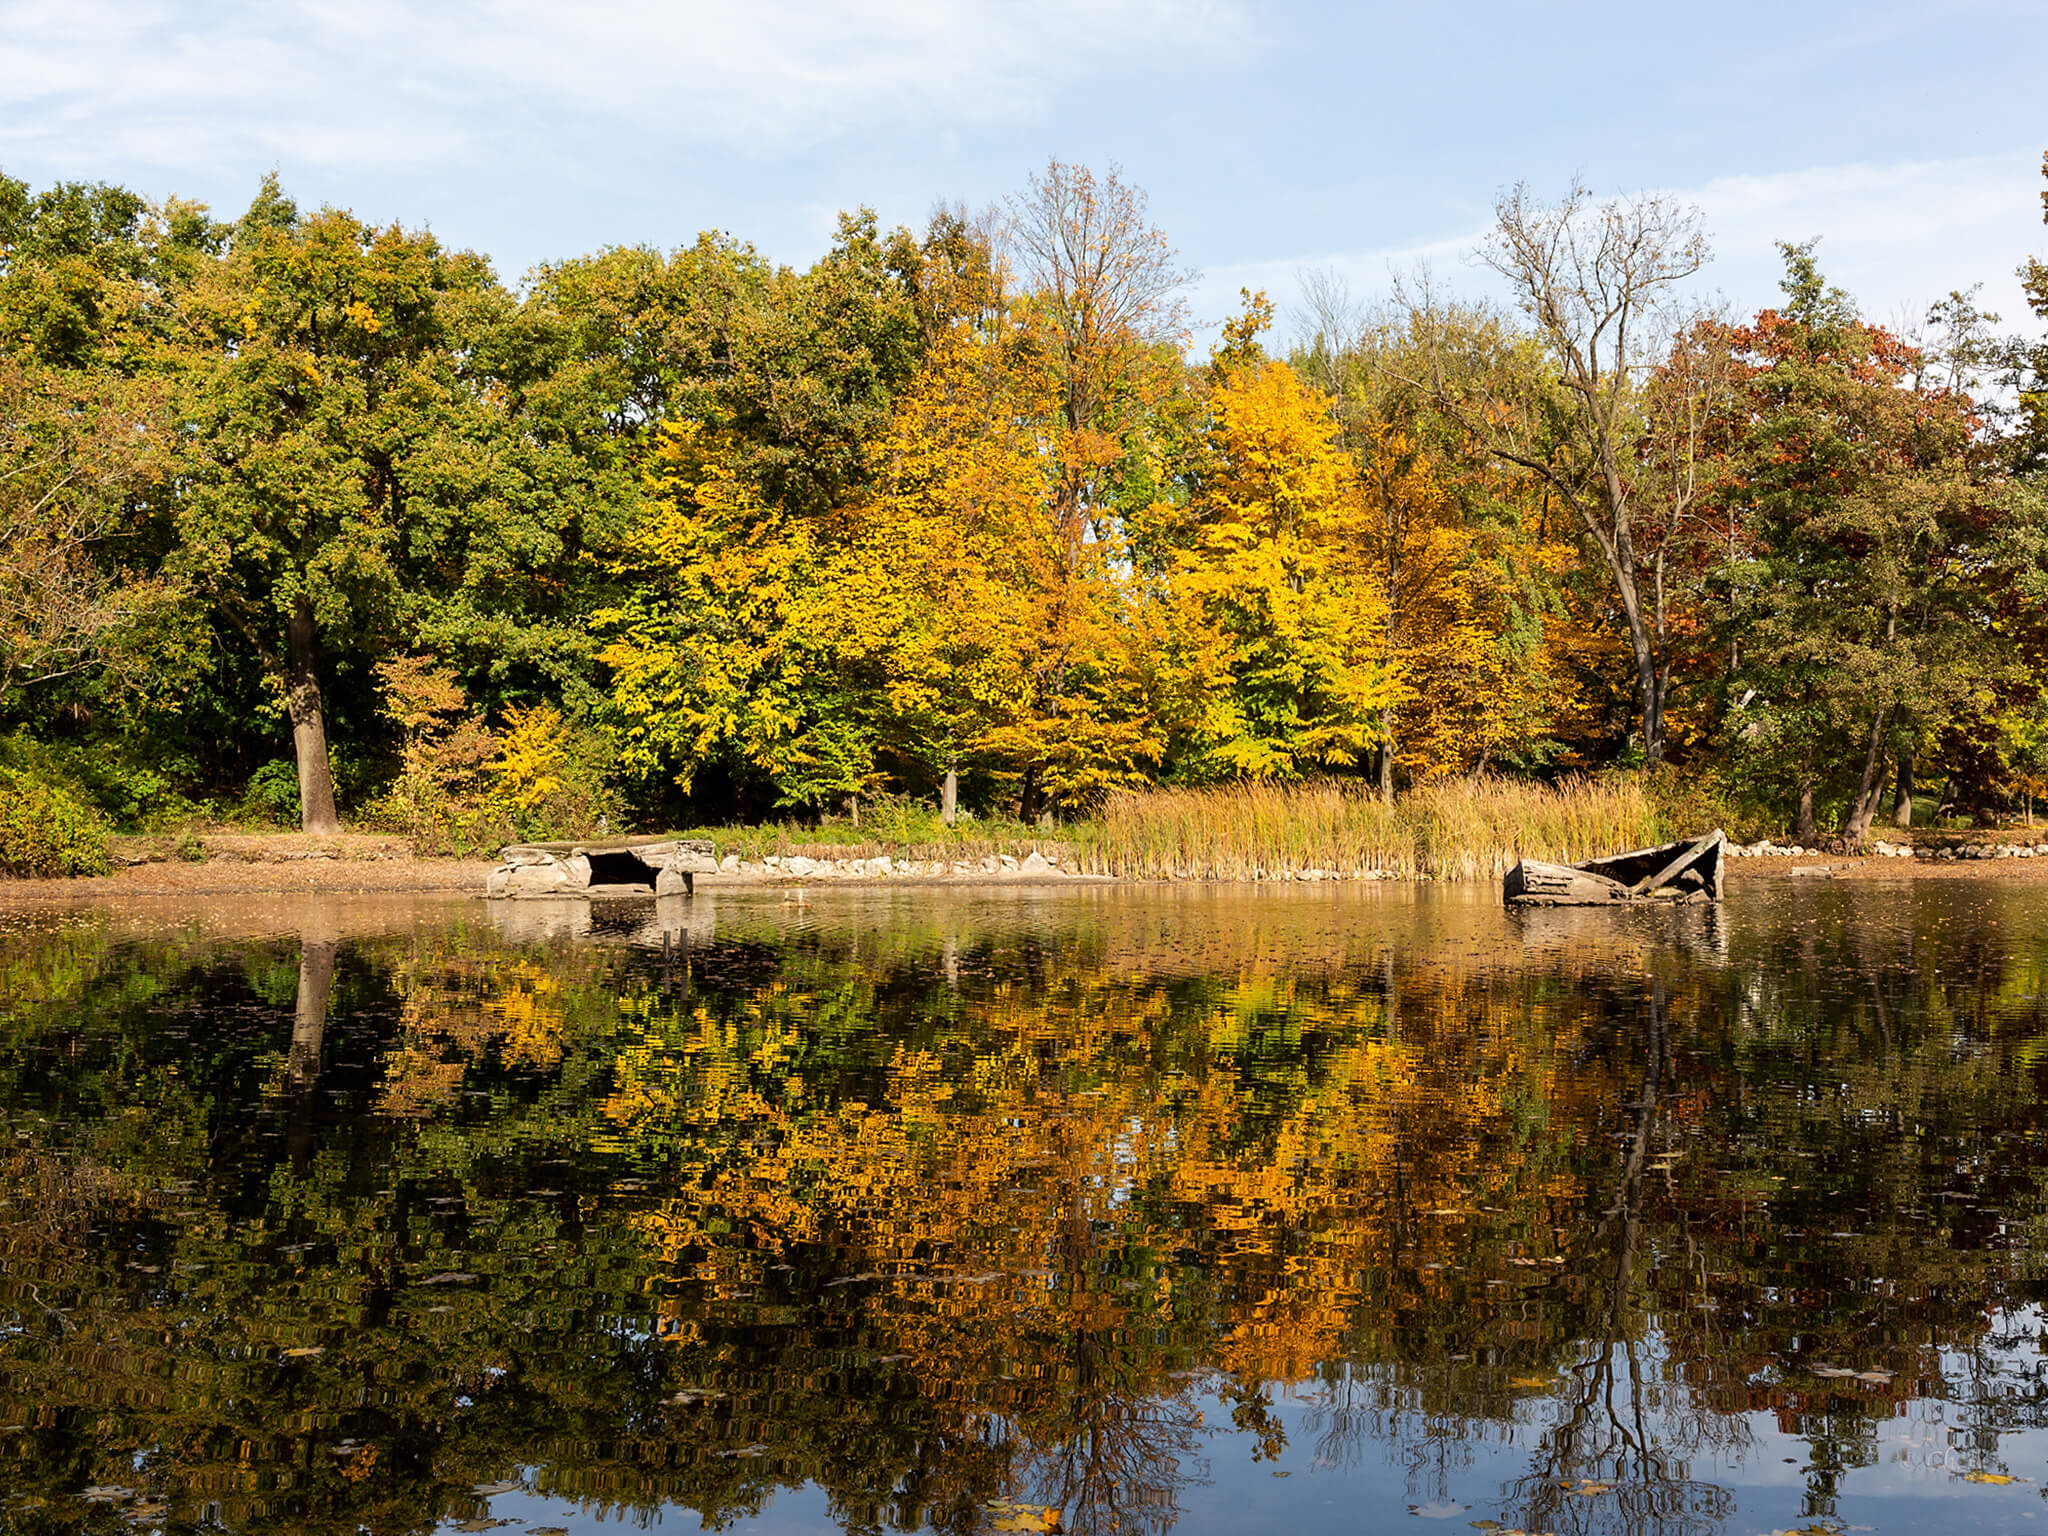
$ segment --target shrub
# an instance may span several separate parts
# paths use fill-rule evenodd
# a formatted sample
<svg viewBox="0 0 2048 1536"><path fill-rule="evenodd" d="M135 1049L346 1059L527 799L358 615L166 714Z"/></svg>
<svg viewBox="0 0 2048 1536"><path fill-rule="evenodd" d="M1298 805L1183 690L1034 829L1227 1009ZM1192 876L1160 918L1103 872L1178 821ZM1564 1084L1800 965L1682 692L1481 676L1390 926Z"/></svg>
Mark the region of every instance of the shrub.
<svg viewBox="0 0 2048 1536"><path fill-rule="evenodd" d="M505 725L496 737L497 753L491 764L490 807L518 838L528 840L589 836L615 827L618 809L616 798L606 781L610 758L603 739L570 723L551 703L508 710Z"/></svg>
<svg viewBox="0 0 2048 1536"><path fill-rule="evenodd" d="M397 657L378 664L386 713L405 733L400 772L368 812L372 822L407 834L418 852L466 854L495 849L507 842L593 835L615 826L619 809L608 779L611 761L607 743L548 704L508 710L503 729L492 733L471 706L451 667L420 657Z"/></svg>
<svg viewBox="0 0 2048 1536"><path fill-rule="evenodd" d="M244 792L243 809L248 818L294 827L300 820L300 791L296 763L285 759L276 759L264 765L253 774Z"/></svg>
<svg viewBox="0 0 2048 1536"><path fill-rule="evenodd" d="M0 766L0 871L16 876L37 877L103 874L110 868L107 855L108 824L98 811L73 791L21 770Z"/></svg>

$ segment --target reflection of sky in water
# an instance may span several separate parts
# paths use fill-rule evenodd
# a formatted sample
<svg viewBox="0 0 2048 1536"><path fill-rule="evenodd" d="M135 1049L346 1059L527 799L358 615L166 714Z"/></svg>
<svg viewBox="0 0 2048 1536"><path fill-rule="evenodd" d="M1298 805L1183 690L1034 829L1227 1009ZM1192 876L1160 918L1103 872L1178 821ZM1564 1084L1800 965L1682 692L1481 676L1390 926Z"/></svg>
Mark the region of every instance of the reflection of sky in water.
<svg viewBox="0 0 2048 1536"><path fill-rule="evenodd" d="M1810 1526L1932 1533L2038 1527L2048 1447L2041 1332L2048 913L2027 892L1989 883L1851 890L1738 888L1724 912L1503 914L1489 891L819 891L800 909L761 892L614 906L340 902L212 910L202 928L137 912L0 922L0 1529L116 1531L196 1519L230 1532L458 1529L484 1512L524 1528L730 1530L989 1529L1008 1504L1059 1504L1071 1531L1465 1531L1486 1520L1554 1532L1750 1533Z"/></svg>

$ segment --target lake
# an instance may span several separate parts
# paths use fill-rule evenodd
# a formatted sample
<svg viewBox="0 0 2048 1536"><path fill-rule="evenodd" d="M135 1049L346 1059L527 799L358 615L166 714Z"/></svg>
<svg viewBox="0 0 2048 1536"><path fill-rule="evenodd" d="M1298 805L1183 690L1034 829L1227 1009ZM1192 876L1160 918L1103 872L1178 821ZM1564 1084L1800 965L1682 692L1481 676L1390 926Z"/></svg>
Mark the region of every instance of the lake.
<svg viewBox="0 0 2048 1536"><path fill-rule="evenodd" d="M860 888L796 898L768 888L654 903L264 898L0 914L0 1530L27 1532L829 1531L2012 1532L2048 1527L2043 1301L2048 1292L2048 889L1984 881L1738 884L1721 910L1505 913L1490 887Z"/></svg>

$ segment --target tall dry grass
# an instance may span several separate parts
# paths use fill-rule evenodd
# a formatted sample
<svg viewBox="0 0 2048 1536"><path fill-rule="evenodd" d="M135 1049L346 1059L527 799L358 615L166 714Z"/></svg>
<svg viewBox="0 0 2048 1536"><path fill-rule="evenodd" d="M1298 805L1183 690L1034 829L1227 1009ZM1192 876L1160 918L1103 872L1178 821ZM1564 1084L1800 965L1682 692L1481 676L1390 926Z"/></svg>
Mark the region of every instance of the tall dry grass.
<svg viewBox="0 0 2048 1536"><path fill-rule="evenodd" d="M1154 879L1258 879L1315 869L1350 874L1376 870L1411 878L1458 879L1496 878L1523 856L1566 863L1664 840L1696 829L1672 829L1640 779L1620 775L1569 779L1547 787L1492 776L1447 780L1412 790L1389 806L1362 787L1330 781L1284 784L1244 783L1201 789L1153 789L1113 794L1081 839L1083 861L1096 873Z"/></svg>

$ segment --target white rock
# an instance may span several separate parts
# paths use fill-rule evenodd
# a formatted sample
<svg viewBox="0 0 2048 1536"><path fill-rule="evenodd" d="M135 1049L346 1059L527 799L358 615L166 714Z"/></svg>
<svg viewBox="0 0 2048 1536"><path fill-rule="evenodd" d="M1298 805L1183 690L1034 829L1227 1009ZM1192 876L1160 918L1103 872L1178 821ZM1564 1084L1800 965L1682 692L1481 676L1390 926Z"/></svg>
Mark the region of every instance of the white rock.
<svg viewBox="0 0 2048 1536"><path fill-rule="evenodd" d="M691 894L691 873L671 867L665 867L656 875L655 894L658 898Z"/></svg>
<svg viewBox="0 0 2048 1536"><path fill-rule="evenodd" d="M780 861L783 872L800 877L808 876L818 872L821 867L819 863L803 856L790 856Z"/></svg>
<svg viewBox="0 0 2048 1536"><path fill-rule="evenodd" d="M735 874L741 872L742 862L736 853L728 853L719 862L718 869L719 873L727 875Z"/></svg>
<svg viewBox="0 0 2048 1536"><path fill-rule="evenodd" d="M1020 866L1021 873L1038 874L1048 872L1052 867L1038 851L1034 850L1025 857Z"/></svg>
<svg viewBox="0 0 2048 1536"><path fill-rule="evenodd" d="M872 874L886 877L894 873L894 867L891 857L887 855L881 855L869 861L869 870Z"/></svg>
<svg viewBox="0 0 2048 1536"><path fill-rule="evenodd" d="M586 888L588 876L583 880L574 879L571 870L558 861L543 865L509 866L493 873L504 878L501 882L495 879L487 884L487 893L507 897L559 895Z"/></svg>
<svg viewBox="0 0 2048 1536"><path fill-rule="evenodd" d="M1019 862L1015 857L1007 854L998 855L1002 872L1013 873L1019 870Z"/></svg>

